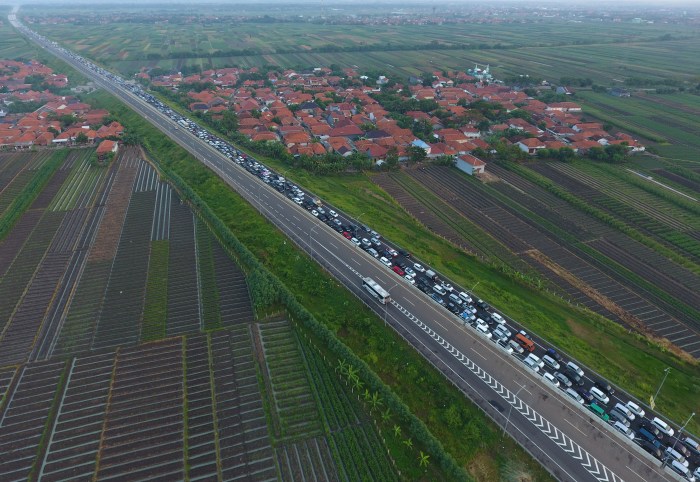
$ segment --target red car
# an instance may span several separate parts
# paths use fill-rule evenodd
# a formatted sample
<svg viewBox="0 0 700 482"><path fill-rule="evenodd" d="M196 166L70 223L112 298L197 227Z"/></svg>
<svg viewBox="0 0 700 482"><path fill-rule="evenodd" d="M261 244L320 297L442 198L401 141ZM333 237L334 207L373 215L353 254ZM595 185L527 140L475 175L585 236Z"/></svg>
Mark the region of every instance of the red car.
<svg viewBox="0 0 700 482"><path fill-rule="evenodd" d="M345 237L345 238L349 240L352 239L352 235L348 232L346 231L341 234Z"/></svg>
<svg viewBox="0 0 700 482"><path fill-rule="evenodd" d="M404 272L399 266L395 266L391 269L400 276L404 276L405 273Z"/></svg>

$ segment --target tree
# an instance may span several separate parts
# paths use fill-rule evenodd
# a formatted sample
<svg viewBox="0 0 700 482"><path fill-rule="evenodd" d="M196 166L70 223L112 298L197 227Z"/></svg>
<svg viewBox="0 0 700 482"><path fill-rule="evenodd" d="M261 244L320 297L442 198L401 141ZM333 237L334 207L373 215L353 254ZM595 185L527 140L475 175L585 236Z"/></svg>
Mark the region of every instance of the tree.
<svg viewBox="0 0 700 482"><path fill-rule="evenodd" d="M427 157L426 151L422 148L418 146L410 146L408 150L409 156L409 161L415 163L424 161Z"/></svg>
<svg viewBox="0 0 700 482"><path fill-rule="evenodd" d="M397 170L399 163L399 158L397 148L393 145L388 151L385 160L388 170Z"/></svg>
<svg viewBox="0 0 700 482"><path fill-rule="evenodd" d="M397 438L401 436L401 428L400 426L395 424L393 428L393 432L395 437L397 437Z"/></svg>
<svg viewBox="0 0 700 482"><path fill-rule="evenodd" d="M405 439L402 443L409 448L411 448L413 447L413 443L411 438L407 438L409 439Z"/></svg>
<svg viewBox="0 0 700 482"><path fill-rule="evenodd" d="M76 143L83 144L87 143L88 141L89 140L87 136L84 132L81 132L76 136L75 141Z"/></svg>
<svg viewBox="0 0 700 482"><path fill-rule="evenodd" d="M383 412L382 413L382 420L385 424L386 423L390 420L391 416L391 413L390 408L388 408Z"/></svg>
<svg viewBox="0 0 700 482"><path fill-rule="evenodd" d="M383 404L383 402L381 398L377 392L372 393L372 397L369 402L371 407L370 410L370 416L372 412L372 411Z"/></svg>

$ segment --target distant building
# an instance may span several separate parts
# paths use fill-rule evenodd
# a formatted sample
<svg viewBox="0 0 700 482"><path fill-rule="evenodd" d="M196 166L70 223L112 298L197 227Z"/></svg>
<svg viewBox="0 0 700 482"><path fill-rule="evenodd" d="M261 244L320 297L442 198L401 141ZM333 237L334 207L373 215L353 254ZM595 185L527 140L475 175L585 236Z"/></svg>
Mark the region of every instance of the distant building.
<svg viewBox="0 0 700 482"><path fill-rule="evenodd" d="M622 97L627 98L631 97L631 94L629 90L623 88L617 87L613 88L609 90L610 95L617 97Z"/></svg>
<svg viewBox="0 0 700 482"><path fill-rule="evenodd" d="M474 156L467 154L456 157L456 162L455 166L459 169L466 173L470 175L483 174L485 170L486 163L480 159Z"/></svg>
<svg viewBox="0 0 700 482"><path fill-rule="evenodd" d="M118 151L118 142L109 140L103 140L99 145L96 151L98 159L102 160L106 158L110 152L115 153Z"/></svg>

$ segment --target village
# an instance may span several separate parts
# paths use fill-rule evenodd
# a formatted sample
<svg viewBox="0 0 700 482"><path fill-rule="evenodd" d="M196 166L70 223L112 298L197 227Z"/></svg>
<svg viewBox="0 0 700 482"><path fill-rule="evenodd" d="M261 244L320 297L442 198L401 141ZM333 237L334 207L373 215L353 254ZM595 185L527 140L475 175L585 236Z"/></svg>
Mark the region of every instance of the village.
<svg viewBox="0 0 700 482"><path fill-rule="evenodd" d="M610 133L610 126L586 119L579 103L566 99L572 92L569 88L545 86L557 101L544 102L520 89L507 86L493 78L488 67L475 67L464 72L433 72L429 79L409 78L407 88L382 74L372 78L353 69L334 70L324 67L303 71L289 70L261 72L257 69L224 68L187 76L180 74L150 76L145 68L136 77L152 87L186 94L189 111L220 121L228 110L236 113L239 132L255 142L280 142L293 156L317 156L333 153L346 157L356 153L364 154L379 166L394 152L401 161L409 160L416 147L422 149L427 159L454 158L459 168L471 174L485 172L484 154L492 150L494 140L520 149L523 155L546 157L565 151L582 155L614 145L624 145L628 152L642 151L644 147L633 137L622 132Z"/></svg>
<svg viewBox="0 0 700 482"><path fill-rule="evenodd" d="M54 73L52 69L34 60L26 62L11 60L0 60L0 150L21 150L67 146L97 146L96 152L99 159L103 159L118 151L118 141L124 130L120 123L111 119L109 111L92 109L90 105L82 102L76 95L61 95L68 89L69 81L66 75Z"/></svg>

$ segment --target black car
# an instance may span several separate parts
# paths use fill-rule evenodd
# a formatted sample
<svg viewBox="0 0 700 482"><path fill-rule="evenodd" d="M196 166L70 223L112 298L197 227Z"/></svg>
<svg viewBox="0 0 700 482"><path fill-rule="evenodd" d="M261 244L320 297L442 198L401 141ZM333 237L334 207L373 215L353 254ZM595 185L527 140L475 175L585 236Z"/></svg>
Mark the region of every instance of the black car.
<svg viewBox="0 0 700 482"><path fill-rule="evenodd" d="M595 401L593 396L587 390L583 389L576 389L577 393L583 398L586 403L590 403L594 401Z"/></svg>
<svg viewBox="0 0 700 482"><path fill-rule="evenodd" d="M410 253L402 249L399 249L398 251L399 255L403 256L404 258L408 259L411 257Z"/></svg>
<svg viewBox="0 0 700 482"><path fill-rule="evenodd" d="M607 381L601 380L596 380L594 384L595 386L608 395L612 395L616 392L615 391L612 387Z"/></svg>
<svg viewBox="0 0 700 482"><path fill-rule="evenodd" d="M461 311L460 307L455 304L451 302L450 301L447 305L448 310L455 314L459 314Z"/></svg>
<svg viewBox="0 0 700 482"><path fill-rule="evenodd" d="M570 369L566 369L566 376L570 379L572 383L578 386L583 386L585 382L584 378L574 371Z"/></svg>
<svg viewBox="0 0 700 482"><path fill-rule="evenodd" d="M560 362L562 359L561 355L552 348L549 348L546 353L549 356L558 362Z"/></svg>
<svg viewBox="0 0 700 482"><path fill-rule="evenodd" d="M662 451L654 444L653 443L646 440L641 440L640 442L640 446L646 451L656 458L661 459L662 457Z"/></svg>
<svg viewBox="0 0 700 482"><path fill-rule="evenodd" d="M490 306L484 301L480 299L476 302L476 305L483 310L489 310L490 308Z"/></svg>
<svg viewBox="0 0 700 482"><path fill-rule="evenodd" d="M659 439L663 438L663 434L654 426L650 423L644 421L640 424L640 428L643 428L649 432L655 437Z"/></svg>

